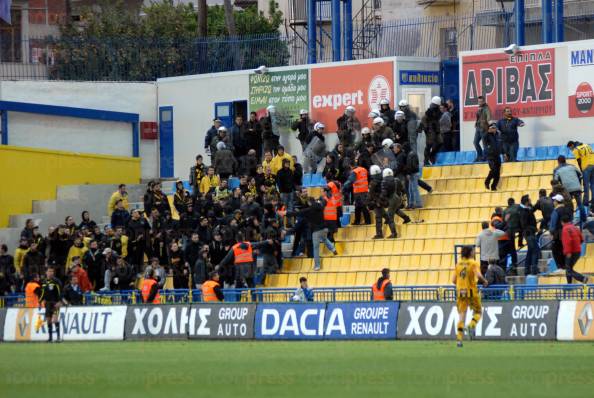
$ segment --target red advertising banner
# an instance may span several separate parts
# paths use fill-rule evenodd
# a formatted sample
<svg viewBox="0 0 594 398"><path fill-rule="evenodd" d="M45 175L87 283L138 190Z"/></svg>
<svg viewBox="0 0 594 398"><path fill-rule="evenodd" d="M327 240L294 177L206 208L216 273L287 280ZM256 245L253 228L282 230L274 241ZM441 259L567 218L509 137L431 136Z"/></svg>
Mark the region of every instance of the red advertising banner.
<svg viewBox="0 0 594 398"><path fill-rule="evenodd" d="M537 50L521 51L515 54L495 53L462 57L462 97L463 121L475 121L479 95L484 96L491 110L493 119L500 118L505 107L510 107L514 115L522 118L534 116L550 116L555 114L555 48Z"/></svg>
<svg viewBox="0 0 594 398"><path fill-rule="evenodd" d="M389 100L393 108L394 97L393 62L382 62L330 67L315 67L311 69L311 80L310 113L312 119L324 123L328 132L337 131L336 120L344 113L344 109L348 106L353 106L356 110L356 116L363 126L368 124L367 116L371 109L378 108L380 100L385 99Z"/></svg>

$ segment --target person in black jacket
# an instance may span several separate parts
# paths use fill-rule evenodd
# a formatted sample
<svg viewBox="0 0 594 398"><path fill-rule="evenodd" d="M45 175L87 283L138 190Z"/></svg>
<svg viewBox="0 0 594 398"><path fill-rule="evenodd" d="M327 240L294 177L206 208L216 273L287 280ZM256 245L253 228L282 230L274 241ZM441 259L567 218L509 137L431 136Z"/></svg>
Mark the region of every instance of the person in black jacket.
<svg viewBox="0 0 594 398"><path fill-rule="evenodd" d="M526 272L533 275L538 274L538 268L539 248L536 237L537 227L536 219L534 215L535 210L532 205L529 195L524 195L521 199L520 210L519 208L520 226L521 234L526 241L527 245L527 250L525 264Z"/></svg>
<svg viewBox="0 0 594 398"><path fill-rule="evenodd" d="M197 259L194 264L192 269L192 273L193 283L196 289L200 289L201 285L207 280L209 273L213 271L214 268L210 260L209 251L209 245L203 245L200 251Z"/></svg>
<svg viewBox="0 0 594 398"><path fill-rule="evenodd" d="M488 133L485 137L483 143L487 160L489 167L489 173L485 180L485 187L496 192L500 177L501 162L500 151L496 136L497 130L496 124L492 123L488 129Z"/></svg>
<svg viewBox="0 0 594 398"><path fill-rule="evenodd" d="M325 205L325 201L321 200L321 201L309 196L308 201L309 206L302 210L292 213L286 213L291 216L303 217L307 222L311 231L313 248L314 264L314 271L319 271L321 268L319 252L321 243L325 244L329 251L336 255L338 254L335 247L327 237L327 233L328 231L325 225L323 214Z"/></svg>
<svg viewBox="0 0 594 398"><path fill-rule="evenodd" d="M111 216L111 224L112 228L121 227L125 227L130 219L130 213L124 207L123 200L119 198L116 202L116 207Z"/></svg>
<svg viewBox="0 0 594 398"><path fill-rule="evenodd" d="M45 320L47 323L49 337L48 342L52 342L53 338L53 330L52 325L54 325L56 331L57 337L56 341L60 341L59 309L62 297L62 283L55 275L55 269L51 266L46 269L46 278L41 287L41 294L39 298L40 303L45 306Z"/></svg>
<svg viewBox="0 0 594 398"><path fill-rule="evenodd" d="M540 231L544 231L548 227L551 217L551 215L554 210L554 206L553 201L551 197L547 195L546 189L539 189L539 198L534 206L534 210L540 210L542 217L540 225Z"/></svg>
<svg viewBox="0 0 594 398"><path fill-rule="evenodd" d="M260 158L262 153L262 124L258 121L256 112L251 112L250 117L247 123L246 127L245 142L247 151L255 150L257 158Z"/></svg>
<svg viewBox="0 0 594 398"><path fill-rule="evenodd" d="M147 247L149 232L149 227L145 219L141 215L140 210L136 209L132 211L132 215L127 225L126 234L128 237L128 261L134 269L136 273L140 273L142 271L144 262L144 257Z"/></svg>
<svg viewBox="0 0 594 398"><path fill-rule="evenodd" d="M303 184L302 180L303 178L303 166L297 161L297 157L293 155L292 157L294 166L293 175L294 186L296 190L300 188Z"/></svg>
<svg viewBox="0 0 594 398"><path fill-rule="evenodd" d="M62 302L66 305L74 306L78 306L83 304L83 293L78 283L78 278L76 275L72 275L70 279L70 283L65 287L62 299Z"/></svg>
<svg viewBox="0 0 594 398"><path fill-rule="evenodd" d="M308 111L304 109L301 109L299 119L295 120L291 125L291 129L294 131L297 131L297 138L301 144L303 151L307 144L306 140L309 135L313 129L313 123L309 118Z"/></svg>
<svg viewBox="0 0 594 398"><path fill-rule="evenodd" d="M39 252L37 242L32 242L29 248L29 251L24 255L23 262L22 271L24 279L24 284L28 283L31 279L32 275L36 274L40 275L44 273L45 267L45 256Z"/></svg>
<svg viewBox="0 0 594 398"><path fill-rule="evenodd" d="M92 240L89 244L89 249L85 253L82 260L83 268L87 271L91 284L93 285L94 291L98 291L102 286L103 282L102 277L103 277L102 268L103 260L102 249L100 249L97 240Z"/></svg>
<svg viewBox="0 0 594 398"><path fill-rule="evenodd" d="M280 193L281 200L285 205L289 211L293 211L294 195L294 177L293 172L290 168L290 161L287 159L282 159L282 168L277 172L276 179L277 186Z"/></svg>
<svg viewBox="0 0 594 398"><path fill-rule="evenodd" d="M195 159L195 165L190 168L189 181L190 186L192 187L193 194L195 197L198 191L199 193L199 186L202 179L206 174L206 168L203 163L203 159L202 155L197 155Z"/></svg>

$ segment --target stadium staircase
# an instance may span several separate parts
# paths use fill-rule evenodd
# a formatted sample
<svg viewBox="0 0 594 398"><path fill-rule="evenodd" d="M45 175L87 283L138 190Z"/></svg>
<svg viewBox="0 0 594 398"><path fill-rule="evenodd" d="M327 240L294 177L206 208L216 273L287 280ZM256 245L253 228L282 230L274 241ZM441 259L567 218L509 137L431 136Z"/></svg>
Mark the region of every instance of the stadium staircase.
<svg viewBox="0 0 594 398"><path fill-rule="evenodd" d="M385 267L390 269L392 282L397 286L424 285L451 285L454 262L455 245L474 244L477 235L481 229L481 221L489 220L495 206L506 206L508 197L513 197L518 204L522 195L529 194L535 203L540 188L546 188L550 193L550 182L556 159L503 163L502 176L497 192L485 190L484 179L488 172L487 163L455 164L455 157L450 165L427 167L423 168L423 179L433 187L433 192L423 196L424 208L406 211L414 221L405 225L397 218L398 239L371 240L375 232L375 225L361 226L351 225L340 230L335 236L339 256L333 256L326 248L322 248L322 270L313 272L313 258L285 258L281 273L267 276L265 287L284 287L297 286L300 275L307 277L310 285L316 287L345 286L369 286L378 279L380 270ZM562 284L566 281L562 270L549 274L547 266L550 251L544 250L539 284ZM594 244L590 244L576 266L577 272L594 273ZM547 152L549 157L557 158L555 152ZM524 283L524 278L518 278L514 283ZM387 235L387 226L383 233Z"/></svg>

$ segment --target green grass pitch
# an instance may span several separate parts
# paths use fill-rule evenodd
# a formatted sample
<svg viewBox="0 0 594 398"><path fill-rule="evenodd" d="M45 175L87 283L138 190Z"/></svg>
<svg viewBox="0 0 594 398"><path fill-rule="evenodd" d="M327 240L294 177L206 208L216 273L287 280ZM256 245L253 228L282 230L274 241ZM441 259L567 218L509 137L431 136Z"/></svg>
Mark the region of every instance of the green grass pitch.
<svg viewBox="0 0 594 398"><path fill-rule="evenodd" d="M594 343L522 342L466 342L463 348L457 348L454 342L353 341L345 342L253 342L156 341L150 342L70 343L55 344L35 343L0 344L0 398L59 397L224 397L312 397L369 397L389 394L395 397L556 397L594 397Z"/></svg>

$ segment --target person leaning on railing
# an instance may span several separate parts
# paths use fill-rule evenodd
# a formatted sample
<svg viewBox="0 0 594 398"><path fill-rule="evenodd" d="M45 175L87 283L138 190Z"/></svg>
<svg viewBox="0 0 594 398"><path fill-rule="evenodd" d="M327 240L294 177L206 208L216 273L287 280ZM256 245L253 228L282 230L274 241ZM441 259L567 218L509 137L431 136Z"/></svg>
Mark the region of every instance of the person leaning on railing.
<svg viewBox="0 0 594 398"><path fill-rule="evenodd" d="M202 296L202 300L205 302L220 302L224 301L224 295L221 289L219 281L219 273L216 271L212 271L209 276L209 280L205 281L201 286Z"/></svg>

